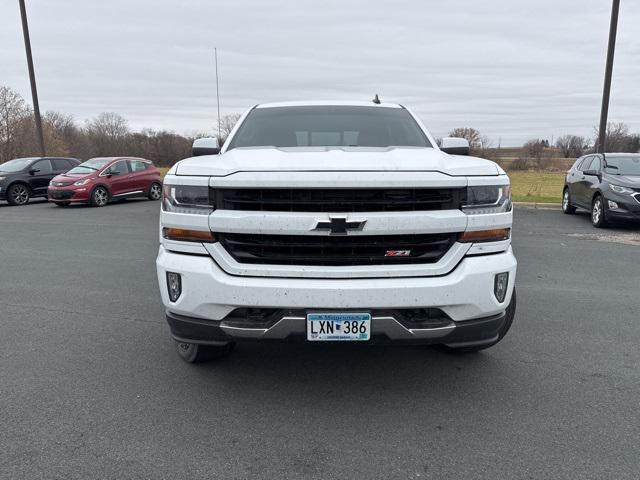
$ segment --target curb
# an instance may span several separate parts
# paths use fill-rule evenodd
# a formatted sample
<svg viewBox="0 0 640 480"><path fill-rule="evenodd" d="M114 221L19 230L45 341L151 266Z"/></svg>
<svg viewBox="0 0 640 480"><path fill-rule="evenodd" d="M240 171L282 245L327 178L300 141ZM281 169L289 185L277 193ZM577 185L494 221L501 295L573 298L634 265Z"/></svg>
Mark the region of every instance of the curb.
<svg viewBox="0 0 640 480"><path fill-rule="evenodd" d="M551 203L524 202L513 202L514 205L521 207L547 209L561 209L561 204Z"/></svg>

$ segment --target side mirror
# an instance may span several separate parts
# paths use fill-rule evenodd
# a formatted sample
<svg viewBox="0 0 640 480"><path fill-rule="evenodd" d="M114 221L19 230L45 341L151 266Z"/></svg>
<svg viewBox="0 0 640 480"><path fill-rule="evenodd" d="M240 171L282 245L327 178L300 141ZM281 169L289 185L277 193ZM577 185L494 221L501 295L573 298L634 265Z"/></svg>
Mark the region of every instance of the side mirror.
<svg viewBox="0 0 640 480"><path fill-rule="evenodd" d="M586 176L599 176L599 172L595 170L586 170L581 173Z"/></svg>
<svg viewBox="0 0 640 480"><path fill-rule="evenodd" d="M195 140L192 147L192 156L210 155L214 155L220 153L220 147L217 138L213 137L208 137L204 138L200 138Z"/></svg>
<svg viewBox="0 0 640 480"><path fill-rule="evenodd" d="M106 177L107 176L121 175L120 174L121 172L117 170L112 170L110 169L105 172Z"/></svg>
<svg viewBox="0 0 640 480"><path fill-rule="evenodd" d="M469 143L466 139L462 138L454 137L443 137L441 143L440 150L453 155L469 155L470 149Z"/></svg>
<svg viewBox="0 0 640 480"><path fill-rule="evenodd" d="M40 169L37 169L33 168L29 170L29 174L31 175L35 175L36 173L40 172Z"/></svg>

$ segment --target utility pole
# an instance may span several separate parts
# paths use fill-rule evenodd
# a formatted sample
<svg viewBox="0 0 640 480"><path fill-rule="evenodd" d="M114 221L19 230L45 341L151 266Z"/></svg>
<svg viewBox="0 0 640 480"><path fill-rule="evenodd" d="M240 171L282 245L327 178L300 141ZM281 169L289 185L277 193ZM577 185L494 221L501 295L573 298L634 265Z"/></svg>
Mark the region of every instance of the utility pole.
<svg viewBox="0 0 640 480"><path fill-rule="evenodd" d="M606 133L608 117L608 113L612 75L617 29L620 0L613 0L609 36L608 46L602 102L600 122L597 150L598 153L605 153L606 147Z"/></svg>
<svg viewBox="0 0 640 480"><path fill-rule="evenodd" d="M222 138L221 137L221 125L220 110L219 91L218 68L217 48L214 48L215 62L216 84L217 111L218 123L218 139Z"/></svg>
<svg viewBox="0 0 640 480"><path fill-rule="evenodd" d="M36 128L39 144L40 156L45 156L45 149L40 112L36 85L30 40L25 4L25 0L19 0L21 14L23 33L29 73L35 121Z"/></svg>

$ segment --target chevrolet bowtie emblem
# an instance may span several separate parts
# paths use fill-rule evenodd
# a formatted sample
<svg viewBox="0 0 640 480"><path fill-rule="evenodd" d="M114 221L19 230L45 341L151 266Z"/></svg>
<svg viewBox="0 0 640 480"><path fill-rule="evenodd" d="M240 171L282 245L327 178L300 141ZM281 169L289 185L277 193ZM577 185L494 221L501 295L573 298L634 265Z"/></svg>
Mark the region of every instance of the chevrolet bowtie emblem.
<svg viewBox="0 0 640 480"><path fill-rule="evenodd" d="M349 230L362 230L367 220L359 221L349 221L344 217L330 217L329 221L319 221L314 230L327 230L332 235L346 235Z"/></svg>

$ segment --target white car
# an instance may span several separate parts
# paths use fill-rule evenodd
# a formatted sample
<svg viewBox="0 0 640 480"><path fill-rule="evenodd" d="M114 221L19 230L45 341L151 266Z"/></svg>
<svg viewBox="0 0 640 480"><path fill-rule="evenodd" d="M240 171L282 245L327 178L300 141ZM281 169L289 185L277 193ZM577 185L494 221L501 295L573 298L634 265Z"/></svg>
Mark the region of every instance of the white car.
<svg viewBox="0 0 640 480"><path fill-rule="evenodd" d="M499 343L511 326L515 311L516 262L510 243L512 212L509 177L492 161L471 157L466 139L444 138L440 147L416 117L402 105L358 102L294 102L255 105L243 115L220 150L215 139L198 139L193 146L194 157L180 161L166 174L160 224L160 246L157 261L158 282L170 329L181 357L191 363L227 354L239 340L296 340L310 342L398 342L441 345L448 350L470 352Z"/></svg>

